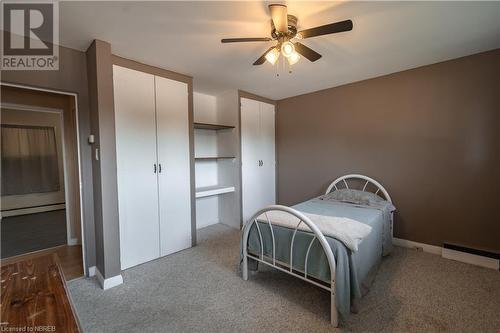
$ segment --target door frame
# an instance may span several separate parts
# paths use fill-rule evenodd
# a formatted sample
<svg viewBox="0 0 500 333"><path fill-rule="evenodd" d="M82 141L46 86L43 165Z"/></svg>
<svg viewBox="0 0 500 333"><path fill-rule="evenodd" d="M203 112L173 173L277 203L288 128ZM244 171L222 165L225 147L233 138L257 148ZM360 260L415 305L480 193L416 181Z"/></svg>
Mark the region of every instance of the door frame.
<svg viewBox="0 0 500 333"><path fill-rule="evenodd" d="M60 140L61 144L62 162L63 172L64 194L65 201L64 206L66 210L66 223L67 245L75 245L70 232L72 229L70 216L72 216L67 208L68 199L69 197L67 189L68 179L68 168L66 158L67 158L65 150L66 146L65 138L64 119L64 110L55 108L33 106L21 104L7 103L0 103L2 107L8 108L8 109L16 111L24 111L33 112L48 113L57 114L59 119L60 133L61 137ZM62 206L59 204L54 204L53 206ZM75 213L73 210L71 213Z"/></svg>
<svg viewBox="0 0 500 333"><path fill-rule="evenodd" d="M80 225L81 233L82 252L83 268L84 276L89 276L89 271L86 260L86 251L85 242L86 238L84 225L83 204L83 192L82 171L81 162L80 131L78 103L78 95L75 93L61 91L57 90L34 87L20 84L16 84L4 82L0 82L0 86L6 86L30 90L46 92L69 96L73 96L75 103L75 130L77 150L76 153L76 160L78 175L78 188ZM62 110L47 108L18 105L19 104L3 103L4 105L26 107L33 111L40 110L52 110L60 113L62 124L62 129L61 133L63 137L63 163L65 171L64 173L65 185L65 199L67 202L66 179L66 163L64 153L64 124L62 120ZM67 232L68 234L68 212L66 209ZM71 241L68 237L67 242Z"/></svg>

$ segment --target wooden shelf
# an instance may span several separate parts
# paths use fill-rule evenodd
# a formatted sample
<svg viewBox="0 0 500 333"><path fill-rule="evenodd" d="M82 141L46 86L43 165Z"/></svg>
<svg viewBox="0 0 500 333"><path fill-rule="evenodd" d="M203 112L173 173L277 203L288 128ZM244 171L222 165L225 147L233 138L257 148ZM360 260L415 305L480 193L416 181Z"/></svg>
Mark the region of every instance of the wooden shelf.
<svg viewBox="0 0 500 333"><path fill-rule="evenodd" d="M196 129L215 130L222 130L233 129L236 127L234 126L217 124L201 123L194 122L194 128Z"/></svg>
<svg viewBox="0 0 500 333"><path fill-rule="evenodd" d="M234 192L236 187L232 186L228 186L216 185L215 186L211 186L196 188L196 198L200 198L210 196L221 194Z"/></svg>
<svg viewBox="0 0 500 333"><path fill-rule="evenodd" d="M209 157L195 157L195 160L204 161L214 160L225 159L233 159L236 157L232 156L221 156L215 157L217 156L213 156Z"/></svg>

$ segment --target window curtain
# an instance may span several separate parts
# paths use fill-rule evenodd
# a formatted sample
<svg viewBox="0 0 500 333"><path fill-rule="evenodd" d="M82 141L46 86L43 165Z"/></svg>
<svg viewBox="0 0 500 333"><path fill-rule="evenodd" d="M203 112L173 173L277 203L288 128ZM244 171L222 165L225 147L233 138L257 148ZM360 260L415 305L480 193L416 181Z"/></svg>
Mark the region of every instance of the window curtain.
<svg viewBox="0 0 500 333"><path fill-rule="evenodd" d="M2 185L1 196L16 195L20 195L49 192L56 192L60 190L59 171L56 141L55 131L55 127L45 127L1 124L1 154L2 172L1 177Z"/></svg>

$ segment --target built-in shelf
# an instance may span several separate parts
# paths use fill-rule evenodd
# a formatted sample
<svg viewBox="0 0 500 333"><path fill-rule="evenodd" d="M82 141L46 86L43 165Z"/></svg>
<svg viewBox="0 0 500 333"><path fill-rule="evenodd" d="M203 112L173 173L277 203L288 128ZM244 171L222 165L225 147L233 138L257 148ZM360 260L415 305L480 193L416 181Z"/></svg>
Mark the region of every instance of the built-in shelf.
<svg viewBox="0 0 500 333"><path fill-rule="evenodd" d="M200 198L210 196L221 194L234 192L236 187L232 186L228 186L216 185L215 186L211 186L203 187L196 188L196 198Z"/></svg>
<svg viewBox="0 0 500 333"><path fill-rule="evenodd" d="M232 156L212 156L210 157L195 157L195 160L206 161L212 160L227 159L233 159L236 157Z"/></svg>
<svg viewBox="0 0 500 333"><path fill-rule="evenodd" d="M194 128L196 129L215 130L220 130L233 129L236 127L234 126L217 124L203 123L194 122Z"/></svg>

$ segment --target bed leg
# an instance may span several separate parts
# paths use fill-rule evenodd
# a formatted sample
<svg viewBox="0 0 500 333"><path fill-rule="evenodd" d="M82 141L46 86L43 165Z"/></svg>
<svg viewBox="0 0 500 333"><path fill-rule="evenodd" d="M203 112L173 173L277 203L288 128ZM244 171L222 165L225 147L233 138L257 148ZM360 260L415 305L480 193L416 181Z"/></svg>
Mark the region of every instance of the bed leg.
<svg viewBox="0 0 500 333"><path fill-rule="evenodd" d="M248 280L248 258L245 253L243 259L242 276L243 280Z"/></svg>
<svg viewBox="0 0 500 333"><path fill-rule="evenodd" d="M331 292L331 325L335 327L338 327L338 313L336 305L335 289L333 288ZM332 286L334 286L334 283L332 281Z"/></svg>

